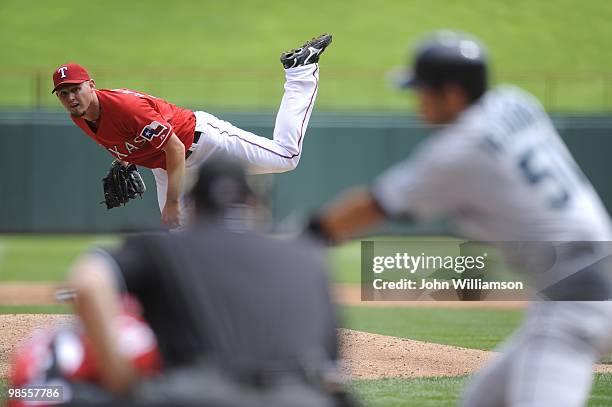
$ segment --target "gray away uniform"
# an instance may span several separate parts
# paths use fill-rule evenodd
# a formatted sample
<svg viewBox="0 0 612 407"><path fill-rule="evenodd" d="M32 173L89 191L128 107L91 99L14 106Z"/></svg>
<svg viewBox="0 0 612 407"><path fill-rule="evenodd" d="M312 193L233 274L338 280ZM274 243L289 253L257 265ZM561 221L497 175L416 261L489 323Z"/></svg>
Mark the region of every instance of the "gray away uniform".
<svg viewBox="0 0 612 407"><path fill-rule="evenodd" d="M598 273L581 273L588 276L568 285L563 279L609 255L612 230L610 219L595 190L581 172L541 106L532 96L517 88L505 86L487 92L480 101L464 111L456 121L423 143L413 156L391 168L376 181L372 189L373 197L390 217L409 216L420 220L442 215L447 216L460 234L470 239L495 243L514 268L530 277L537 289L543 289L561 281L551 299L572 299L575 288L585 279L587 287L598 287L602 289L594 298L610 298L607 284ZM601 354L612 349L612 301L538 301L532 303L522 327L503 348L504 353L481 372L464 396L465 406L579 406L585 404L591 386L593 365ZM595 249L576 255L558 256L553 268L543 275L532 272L512 248L524 242L557 242L561 245L594 242ZM527 243L532 251L535 243ZM544 243L548 247L558 243Z"/></svg>

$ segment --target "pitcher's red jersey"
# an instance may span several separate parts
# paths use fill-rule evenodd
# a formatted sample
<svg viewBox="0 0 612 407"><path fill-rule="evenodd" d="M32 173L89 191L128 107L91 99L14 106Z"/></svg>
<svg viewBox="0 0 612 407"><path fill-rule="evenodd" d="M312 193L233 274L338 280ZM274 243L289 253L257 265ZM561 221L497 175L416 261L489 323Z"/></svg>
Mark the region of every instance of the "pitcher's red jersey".
<svg viewBox="0 0 612 407"><path fill-rule="evenodd" d="M161 99L134 91L126 89L116 89L110 90L102 89L96 91L100 105L100 117L91 127L85 119L72 117L72 119L86 134L108 150L112 155L121 160L148 168L166 168L165 155L162 149L170 135L174 132L184 145L186 151L192 145L195 128L195 116L192 111L178 107Z"/></svg>

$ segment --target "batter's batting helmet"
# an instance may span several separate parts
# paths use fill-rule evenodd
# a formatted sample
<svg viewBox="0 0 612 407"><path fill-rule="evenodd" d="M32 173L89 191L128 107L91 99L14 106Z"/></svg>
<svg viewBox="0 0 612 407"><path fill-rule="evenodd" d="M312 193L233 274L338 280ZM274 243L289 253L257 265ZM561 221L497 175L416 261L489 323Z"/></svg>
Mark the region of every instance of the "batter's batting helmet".
<svg viewBox="0 0 612 407"><path fill-rule="evenodd" d="M486 91L488 84L488 59L486 50L479 40L467 34L453 31L444 30L436 32L417 43L411 65L413 70L405 73L398 79L398 85L403 88L414 88L425 87L437 89L448 83L454 83L459 85L465 90L470 101L476 100Z"/></svg>

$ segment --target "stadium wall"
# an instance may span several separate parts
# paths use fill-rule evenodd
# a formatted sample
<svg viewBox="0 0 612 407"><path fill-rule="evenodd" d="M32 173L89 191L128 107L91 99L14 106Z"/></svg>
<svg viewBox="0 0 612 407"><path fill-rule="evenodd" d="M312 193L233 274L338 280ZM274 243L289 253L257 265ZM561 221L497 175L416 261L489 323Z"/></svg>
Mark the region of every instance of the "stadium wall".
<svg viewBox="0 0 612 407"><path fill-rule="evenodd" d="M126 207L107 211L102 204L101 180L113 159L72 124L65 113L48 111L0 112L0 232L106 232L157 227L159 218L153 177L149 170L142 171L149 189L143 199L130 202ZM275 220L282 220L294 213L307 213L334 196L343 188L356 184L368 184L383 169L409 153L428 131L416 117L398 113L370 113L348 114L315 112L305 142L300 166L292 173L255 177L259 185L269 185L272 211ZM612 207L612 183L608 180L612 170L612 115L566 115L554 116L555 124L586 174L601 195L609 211ZM261 135L271 135L275 116L269 113L217 113L219 117ZM406 230L421 233L439 233L444 231L444 225L438 223L417 229Z"/></svg>

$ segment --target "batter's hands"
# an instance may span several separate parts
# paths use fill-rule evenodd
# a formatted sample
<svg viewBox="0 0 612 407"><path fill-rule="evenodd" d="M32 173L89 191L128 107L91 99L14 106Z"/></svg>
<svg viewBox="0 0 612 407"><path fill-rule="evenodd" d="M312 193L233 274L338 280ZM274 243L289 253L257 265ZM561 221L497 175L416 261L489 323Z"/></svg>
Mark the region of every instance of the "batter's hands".
<svg viewBox="0 0 612 407"><path fill-rule="evenodd" d="M161 220L164 225L171 229L176 228L180 226L180 206L178 201L167 201L162 212L162 216Z"/></svg>

